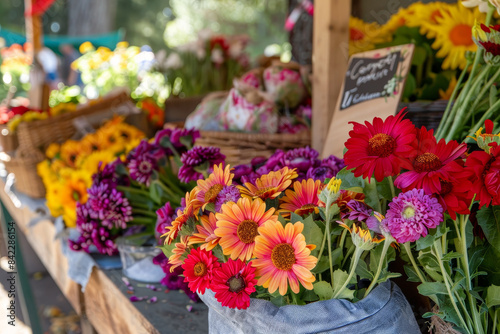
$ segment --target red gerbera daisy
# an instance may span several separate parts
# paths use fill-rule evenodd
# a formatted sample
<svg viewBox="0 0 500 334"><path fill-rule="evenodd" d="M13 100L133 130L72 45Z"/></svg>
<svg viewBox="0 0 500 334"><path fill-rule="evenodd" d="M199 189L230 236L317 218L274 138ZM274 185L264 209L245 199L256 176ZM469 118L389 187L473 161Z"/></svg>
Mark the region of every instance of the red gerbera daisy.
<svg viewBox="0 0 500 334"><path fill-rule="evenodd" d="M463 168L463 172L458 174L456 172L452 177L453 181L440 180L441 190L436 196L443 207L449 214L452 219L456 220L456 214L469 214L470 212L469 208L472 199L469 191L472 185L465 170Z"/></svg>
<svg viewBox="0 0 500 334"><path fill-rule="evenodd" d="M470 191L471 194L476 194L476 199L480 201L480 207L486 205L487 207L491 203L494 205L500 205L500 147L496 143L492 143L491 146L490 154L483 151L476 151L471 153L466 160L466 169L471 172L472 176L471 180L472 184Z"/></svg>
<svg viewBox="0 0 500 334"><path fill-rule="evenodd" d="M193 293L197 291L203 295L205 291L209 286L213 276L214 269L219 268L220 264L217 258L213 255L211 251L208 251L198 248L192 250L182 266L184 270L183 274L185 277L184 281L188 282L188 286Z"/></svg>
<svg viewBox="0 0 500 334"><path fill-rule="evenodd" d="M402 119L404 115L404 109L399 112L397 116L388 116L385 121L378 117L374 118L373 123L365 122L365 125L354 122L349 122L354 125L353 130L348 133L350 137L347 141L345 145L348 150L344 155L344 159L348 169L355 168L353 172L356 177L363 175L364 178L371 178L374 174L377 181L382 181L384 177L397 175L403 167L407 169L410 167L408 158L414 157L416 153L412 145L416 136L416 130L411 121Z"/></svg>
<svg viewBox="0 0 500 334"><path fill-rule="evenodd" d="M235 260L229 259L227 263L223 263L221 267L215 271L212 285L210 287L215 293L215 298L223 305L231 308L246 309L250 306L250 294L256 291L255 286L257 282L255 278L255 268L251 266L251 262L247 264L239 259Z"/></svg>
<svg viewBox="0 0 500 334"><path fill-rule="evenodd" d="M423 189L425 193L429 195L436 194L441 192L441 180L448 182L452 182L451 174L461 172L462 170L458 162L454 160L461 158L467 150L466 144L459 144L455 141L451 141L447 144L443 138L437 143L432 130L428 131L424 126L417 131L417 156L410 158L411 165L408 171L399 175L395 181L394 184L405 192L415 188L419 189Z"/></svg>

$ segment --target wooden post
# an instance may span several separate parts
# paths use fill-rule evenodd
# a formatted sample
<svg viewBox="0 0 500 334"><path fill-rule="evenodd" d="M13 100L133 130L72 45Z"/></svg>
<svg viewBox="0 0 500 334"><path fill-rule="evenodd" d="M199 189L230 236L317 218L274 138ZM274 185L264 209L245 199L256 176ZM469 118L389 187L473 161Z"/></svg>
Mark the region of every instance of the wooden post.
<svg viewBox="0 0 500 334"><path fill-rule="evenodd" d="M351 0L316 0L314 4L313 43L313 93L312 106L313 110L312 127L312 147L322 153L324 144L340 90L347 67L348 57L349 21L351 13Z"/></svg>

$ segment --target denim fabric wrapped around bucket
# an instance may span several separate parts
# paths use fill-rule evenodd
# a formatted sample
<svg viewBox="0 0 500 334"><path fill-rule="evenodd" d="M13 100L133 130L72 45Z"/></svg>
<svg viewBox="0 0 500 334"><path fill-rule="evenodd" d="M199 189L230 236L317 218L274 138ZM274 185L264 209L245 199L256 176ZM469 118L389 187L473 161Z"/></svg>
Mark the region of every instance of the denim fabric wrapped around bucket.
<svg viewBox="0 0 500 334"><path fill-rule="evenodd" d="M214 334L223 334L262 333L269 334L284 333L288 334L301 333L384 334L421 334L420 330L410 306L398 286L387 280L374 289L368 297L356 303L352 303L346 300L339 300L335 299L316 302L303 306L291 305L277 307L268 301L257 299L252 299L249 309L243 310L231 309L223 306L216 300L212 291L208 290L200 297L209 308L209 333Z"/></svg>

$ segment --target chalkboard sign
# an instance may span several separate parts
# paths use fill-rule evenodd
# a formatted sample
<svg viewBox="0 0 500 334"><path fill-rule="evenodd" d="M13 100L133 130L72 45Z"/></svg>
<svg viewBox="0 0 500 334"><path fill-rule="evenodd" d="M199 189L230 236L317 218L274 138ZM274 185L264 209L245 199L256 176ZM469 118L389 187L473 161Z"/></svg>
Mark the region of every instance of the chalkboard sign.
<svg viewBox="0 0 500 334"><path fill-rule="evenodd" d="M327 156L331 154L342 156L345 142L349 137L348 133L352 128L351 121L362 123L367 120L372 121L374 117L384 118L396 113L404 87L405 80L411 65L411 60L413 55L414 45L407 44L398 46L365 52L353 55L350 59L345 77L332 119L322 155Z"/></svg>
<svg viewBox="0 0 500 334"><path fill-rule="evenodd" d="M343 91L341 98L340 110L343 110L359 103L385 96L390 96L392 92L390 90L390 80L396 76L401 54L397 51L388 54L387 56L379 58L354 58L351 62L345 77Z"/></svg>

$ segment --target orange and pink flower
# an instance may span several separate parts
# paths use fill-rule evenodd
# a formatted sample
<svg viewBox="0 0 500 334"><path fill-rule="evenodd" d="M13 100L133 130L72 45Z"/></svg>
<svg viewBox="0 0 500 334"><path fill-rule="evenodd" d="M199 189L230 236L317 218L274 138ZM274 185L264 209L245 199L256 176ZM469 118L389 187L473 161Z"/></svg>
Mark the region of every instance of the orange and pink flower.
<svg viewBox="0 0 500 334"><path fill-rule="evenodd" d="M302 216L313 212L318 213L319 211L319 204L318 194L320 191L322 183L318 180L308 179L309 180L295 181L293 185L293 190L285 190L285 196L280 200L282 203L279 211L283 216L288 217L292 211L293 212Z"/></svg>
<svg viewBox="0 0 500 334"><path fill-rule="evenodd" d="M240 190L242 196L249 198L259 198L263 200L270 198L273 199L277 197L286 189L291 185L293 179L299 177L294 168L290 170L287 166L275 172L270 172L267 174L263 175L255 181L255 185L249 182L245 183L244 186L237 186Z"/></svg>
<svg viewBox="0 0 500 334"><path fill-rule="evenodd" d="M220 237L215 235L216 223L216 218L214 213L210 213L209 216L204 215L200 217L201 225L196 225L198 232L193 234L190 238L189 245L197 244L201 244L200 248L209 251L216 247L219 243Z"/></svg>
<svg viewBox="0 0 500 334"><path fill-rule="evenodd" d="M226 186L231 185L234 174L230 173L230 167L228 164L224 169L222 164L218 165L220 166L214 165L213 169L213 173L205 180L197 180L199 191L196 198L203 203L202 210L210 203L214 203L215 202L220 191Z"/></svg>

